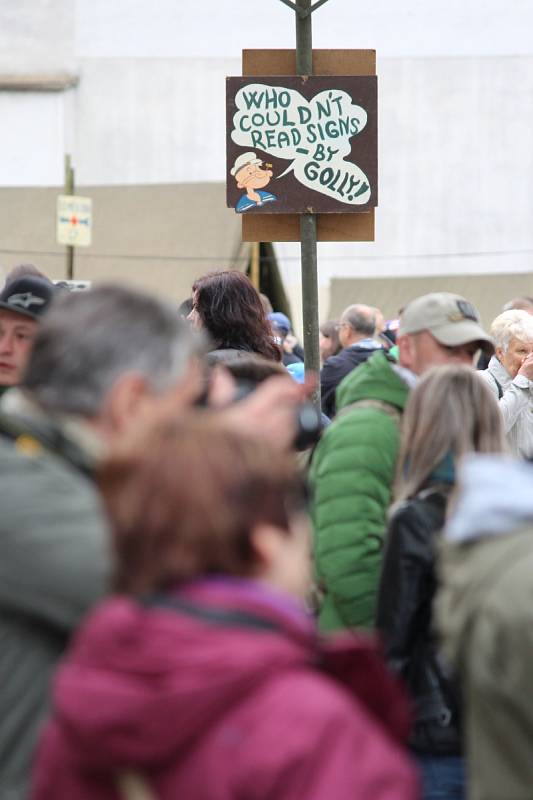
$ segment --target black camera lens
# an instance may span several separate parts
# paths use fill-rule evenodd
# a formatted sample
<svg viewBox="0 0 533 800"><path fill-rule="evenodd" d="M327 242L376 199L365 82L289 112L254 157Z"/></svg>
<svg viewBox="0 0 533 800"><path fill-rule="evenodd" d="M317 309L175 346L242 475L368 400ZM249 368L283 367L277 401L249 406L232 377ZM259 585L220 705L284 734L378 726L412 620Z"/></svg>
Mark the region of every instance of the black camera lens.
<svg viewBox="0 0 533 800"><path fill-rule="evenodd" d="M323 425L321 412L310 403L305 403L299 407L297 414L297 433L294 444L295 449L300 450L304 450L313 445L319 440Z"/></svg>

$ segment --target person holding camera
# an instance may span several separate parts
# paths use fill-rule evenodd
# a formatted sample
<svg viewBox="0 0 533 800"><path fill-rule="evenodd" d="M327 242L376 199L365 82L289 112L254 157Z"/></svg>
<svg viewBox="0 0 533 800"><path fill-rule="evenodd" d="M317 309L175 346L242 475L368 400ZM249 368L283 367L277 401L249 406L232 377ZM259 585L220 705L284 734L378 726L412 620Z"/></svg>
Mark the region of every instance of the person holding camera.
<svg viewBox="0 0 533 800"><path fill-rule="evenodd" d="M128 787L137 786L138 796L172 800L179 798L243 798L287 800L370 800L417 800L417 779L402 746L408 725L404 698L372 643L353 637L349 641L322 643L317 640L314 624L302 605L310 583L311 562L305 488L292 457L224 426L218 416L196 411L187 418L148 428L131 448L111 456L98 477L112 525L115 562L114 594L86 620L57 674L53 694L53 715L45 729L36 762L32 800L94 800L127 796Z"/></svg>

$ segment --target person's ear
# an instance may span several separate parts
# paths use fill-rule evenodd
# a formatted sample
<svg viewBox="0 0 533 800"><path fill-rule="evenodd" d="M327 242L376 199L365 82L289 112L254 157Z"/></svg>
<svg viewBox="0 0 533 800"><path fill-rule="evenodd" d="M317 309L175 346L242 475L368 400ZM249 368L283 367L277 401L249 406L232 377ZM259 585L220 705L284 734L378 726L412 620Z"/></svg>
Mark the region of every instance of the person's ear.
<svg viewBox="0 0 533 800"><path fill-rule="evenodd" d="M283 540L284 534L280 529L273 525L266 523L259 523L253 528L250 538L252 549L254 553L257 571L259 575L264 574L268 574L276 565L283 551Z"/></svg>
<svg viewBox="0 0 533 800"><path fill-rule="evenodd" d="M239 180L237 183L237 187L240 189L244 188L244 184L242 184Z"/></svg>
<svg viewBox="0 0 533 800"><path fill-rule="evenodd" d="M237 390L237 384L233 376L223 363L219 363L213 367L210 374L208 396L209 405L214 408L223 408L231 404L235 397Z"/></svg>
<svg viewBox="0 0 533 800"><path fill-rule="evenodd" d="M410 335L398 336L396 342L399 352L399 362L401 366L411 369L414 363L414 354L413 339Z"/></svg>
<svg viewBox="0 0 533 800"><path fill-rule="evenodd" d="M113 432L118 433L127 428L131 421L138 415L149 387L146 379L140 373L130 372L122 375L117 379L107 394L102 409L102 415L108 428Z"/></svg>
<svg viewBox="0 0 533 800"><path fill-rule="evenodd" d="M495 348L495 355L497 359L501 362L502 358L504 355L504 353L502 347L499 347L499 346Z"/></svg>

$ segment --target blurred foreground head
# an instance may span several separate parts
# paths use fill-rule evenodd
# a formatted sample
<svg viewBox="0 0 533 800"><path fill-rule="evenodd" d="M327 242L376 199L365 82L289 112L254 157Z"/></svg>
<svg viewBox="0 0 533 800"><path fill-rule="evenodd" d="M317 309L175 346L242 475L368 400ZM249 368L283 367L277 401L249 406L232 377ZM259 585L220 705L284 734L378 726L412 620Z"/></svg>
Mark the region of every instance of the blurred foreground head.
<svg viewBox="0 0 533 800"><path fill-rule="evenodd" d="M183 422L167 422L147 432L128 451L116 455L103 469L99 481L113 526L117 563L117 589L128 593L153 592L175 587L184 581L211 574L257 577L297 596L303 596L308 588L310 571L309 533L306 512L306 488L292 458L229 427L209 415L196 413Z"/></svg>
<svg viewBox="0 0 533 800"><path fill-rule="evenodd" d="M105 436L123 430L157 402L179 402L184 392L194 394L200 390L200 372L196 357L203 349L200 339L179 316L173 307L154 297L126 287L108 284L83 292L66 294L57 299L39 330L21 386L43 410L49 413L79 415L93 422Z"/></svg>

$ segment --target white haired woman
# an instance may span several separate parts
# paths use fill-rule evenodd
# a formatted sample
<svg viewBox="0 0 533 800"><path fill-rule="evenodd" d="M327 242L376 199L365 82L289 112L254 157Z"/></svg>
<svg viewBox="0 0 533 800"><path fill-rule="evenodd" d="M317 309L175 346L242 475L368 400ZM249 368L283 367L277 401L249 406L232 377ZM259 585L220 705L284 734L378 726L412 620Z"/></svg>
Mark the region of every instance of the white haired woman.
<svg viewBox="0 0 533 800"><path fill-rule="evenodd" d="M504 429L510 449L514 454L526 458L533 458L533 316L522 310L510 310L502 313L492 322L491 331L495 344L495 354L491 359L487 369L480 373L498 399L503 418Z"/></svg>

